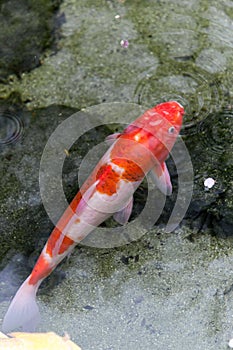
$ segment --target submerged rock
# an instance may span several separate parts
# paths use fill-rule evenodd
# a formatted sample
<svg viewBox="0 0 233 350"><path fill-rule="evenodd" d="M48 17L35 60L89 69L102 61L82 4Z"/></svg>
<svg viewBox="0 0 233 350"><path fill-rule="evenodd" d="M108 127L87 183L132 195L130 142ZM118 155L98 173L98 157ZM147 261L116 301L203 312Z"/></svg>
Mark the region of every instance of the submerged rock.
<svg viewBox="0 0 233 350"><path fill-rule="evenodd" d="M5 134L1 134L0 145L1 160L0 165L1 188L0 201L0 223L1 249L0 260L4 257L9 250L13 251L30 253L34 249L35 245L40 245L40 241L43 237L47 238L53 226L49 220L44 210L40 196L39 185L39 169L41 156L45 145L49 137L60 121L72 114L75 110L70 108L54 106L32 112L28 112L20 108L5 103L1 105L1 118L2 125L5 125ZM14 133L14 128L7 128L8 123L12 121L13 116L19 123L21 129L19 138L13 140L11 133Z"/></svg>
<svg viewBox="0 0 233 350"><path fill-rule="evenodd" d="M193 165L195 177L194 178L194 191L192 201L186 218L191 219L192 226L199 229L205 228L209 228L215 233L223 237L233 234L233 184L232 180L233 166L233 137L232 133L233 123L233 115L232 110L227 110L210 115L202 122L198 126L193 135L188 133L183 137L189 150ZM205 180L211 177L214 181L213 186L209 188L205 186Z"/></svg>
<svg viewBox="0 0 233 350"><path fill-rule="evenodd" d="M14 74L19 75L23 72L28 71L36 67L40 64L40 57L45 48L49 48L55 39L56 19L56 15L55 14L58 9L61 2L60 0L54 1L35 0L30 1L26 0L7 0L1 1L0 10L0 20L1 24L0 41L0 80L6 79L9 74Z"/></svg>

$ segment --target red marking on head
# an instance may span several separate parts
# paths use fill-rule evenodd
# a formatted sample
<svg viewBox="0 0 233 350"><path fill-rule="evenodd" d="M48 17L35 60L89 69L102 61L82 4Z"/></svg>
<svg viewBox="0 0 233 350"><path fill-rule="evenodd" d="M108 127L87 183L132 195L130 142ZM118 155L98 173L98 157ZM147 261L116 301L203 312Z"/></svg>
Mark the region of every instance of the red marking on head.
<svg viewBox="0 0 233 350"><path fill-rule="evenodd" d="M120 157L132 160L144 170L145 174L153 164L158 162L162 162L166 159L176 140L182 124L182 117L184 113L183 107L177 101L171 101L162 103L148 110L127 127L119 138L111 152L111 158L114 159ZM127 145L127 140L134 141L135 144L129 141ZM150 152L146 152L143 148L144 147ZM142 147L138 147L138 145L142 145Z"/></svg>
<svg viewBox="0 0 233 350"><path fill-rule="evenodd" d="M76 224L80 223L80 219L78 218L77 218L74 223Z"/></svg>
<svg viewBox="0 0 233 350"><path fill-rule="evenodd" d="M62 254L71 246L75 243L72 239L67 236L65 236L61 244L58 254Z"/></svg>
<svg viewBox="0 0 233 350"><path fill-rule="evenodd" d="M144 129L144 133L147 129L147 131L153 135L155 135L155 131L160 129L163 124L163 120L168 122L173 126L179 131L182 124L182 118L184 113L184 109L178 102L174 101L169 101L157 105L152 108L147 110L144 114L139 117L131 124L126 128L122 134L123 137L129 135L133 136L133 134L141 133L141 129ZM150 136L148 135L144 134L144 136ZM169 124L164 123L167 125Z"/></svg>
<svg viewBox="0 0 233 350"><path fill-rule="evenodd" d="M116 158L117 159L113 159L112 162L117 165L124 169L124 171L121 176L121 179L126 180L131 182L135 182L141 180L142 180L145 175L141 168L134 162L128 159Z"/></svg>
<svg viewBox="0 0 233 350"><path fill-rule="evenodd" d="M103 193L111 196L112 195L117 192L117 185L119 181L120 177L118 173L112 169L111 165L103 164L105 165L101 166L96 175L96 179L100 181L99 182L96 187L97 190L101 193Z"/></svg>
<svg viewBox="0 0 233 350"><path fill-rule="evenodd" d="M29 283L34 285L37 284L38 281L43 279L49 275L52 272L53 268L52 268L50 263L47 261L45 256L43 252L42 252L37 261L30 276Z"/></svg>
<svg viewBox="0 0 233 350"><path fill-rule="evenodd" d="M159 114L164 118L165 118L175 127L180 127L182 123L182 118L184 113L184 109L178 102L174 101L169 101L160 104L156 106L152 109L155 112Z"/></svg>

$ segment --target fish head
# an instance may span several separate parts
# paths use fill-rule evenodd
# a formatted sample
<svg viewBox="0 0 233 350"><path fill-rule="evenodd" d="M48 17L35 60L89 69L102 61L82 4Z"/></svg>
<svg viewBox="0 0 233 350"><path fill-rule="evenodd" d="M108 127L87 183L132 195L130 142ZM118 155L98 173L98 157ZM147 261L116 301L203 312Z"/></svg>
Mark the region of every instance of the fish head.
<svg viewBox="0 0 233 350"><path fill-rule="evenodd" d="M181 129L184 111L184 110L183 106L179 103L175 101L169 101L160 104L151 109L152 113L152 118L150 119L154 119L156 120L161 118L164 119L165 129L168 124L167 125L167 121L169 123L171 127L173 126L179 134L180 129ZM172 133L171 129L170 131L170 135Z"/></svg>
<svg viewBox="0 0 233 350"><path fill-rule="evenodd" d="M152 151L154 155L159 162L163 162L167 157L169 153L174 145L181 129L184 112L184 108L178 102L174 101L167 101L169 102L162 103L156 106L149 110L149 117L144 125L144 127L150 135L148 148Z"/></svg>
<svg viewBox="0 0 233 350"><path fill-rule="evenodd" d="M177 101L167 101L169 102L162 103L148 110L128 126L120 136L117 136L118 140L114 146L114 150L118 154L127 155L127 157L143 169L144 173L146 173L147 169L152 168L155 164L164 162L168 156L177 138L182 125L182 118L184 113L184 109Z"/></svg>
<svg viewBox="0 0 233 350"><path fill-rule="evenodd" d="M184 111L184 108L178 102L174 101L169 101L164 103L159 104L152 108L148 110L141 116L132 123L125 131L133 136L134 140L139 142L149 149L160 162L166 159L176 140L181 128Z"/></svg>

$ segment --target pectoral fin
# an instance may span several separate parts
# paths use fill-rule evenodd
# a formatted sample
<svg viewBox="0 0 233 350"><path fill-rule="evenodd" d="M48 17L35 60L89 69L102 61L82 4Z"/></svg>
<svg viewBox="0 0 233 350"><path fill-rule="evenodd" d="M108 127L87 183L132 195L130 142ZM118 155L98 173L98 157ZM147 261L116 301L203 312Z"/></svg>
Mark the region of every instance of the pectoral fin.
<svg viewBox="0 0 233 350"><path fill-rule="evenodd" d="M156 165L150 172L152 178L157 187L161 190L160 191L166 195L171 195L172 191L172 186L169 173L166 165L165 162L160 165Z"/></svg>
<svg viewBox="0 0 233 350"><path fill-rule="evenodd" d="M121 133L113 133L115 134L111 134L106 137L105 140L106 141L108 145L110 145L114 142L115 142L117 138L121 136Z"/></svg>
<svg viewBox="0 0 233 350"><path fill-rule="evenodd" d="M121 210L117 212L113 215L113 217L115 220L116 221L122 225L126 224L128 221L132 211L133 205L133 197L132 197L126 206Z"/></svg>

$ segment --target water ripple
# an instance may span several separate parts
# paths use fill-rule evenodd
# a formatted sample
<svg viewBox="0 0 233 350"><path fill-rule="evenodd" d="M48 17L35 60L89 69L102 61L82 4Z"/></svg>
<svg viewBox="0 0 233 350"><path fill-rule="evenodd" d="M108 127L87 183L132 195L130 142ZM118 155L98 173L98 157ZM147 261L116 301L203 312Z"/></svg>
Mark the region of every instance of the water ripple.
<svg viewBox="0 0 233 350"><path fill-rule="evenodd" d="M207 117L204 121L199 124L199 133L202 135L201 140L203 147L208 148L211 152L216 154L220 154L224 153L229 146L233 143L232 129L233 125L233 112L230 110L225 110L221 113L214 114Z"/></svg>
<svg viewBox="0 0 233 350"><path fill-rule="evenodd" d="M20 138L22 134L23 130L23 124L21 118L17 114L13 112L8 110L0 109L0 145L8 145L14 143L16 143Z"/></svg>
<svg viewBox="0 0 233 350"><path fill-rule="evenodd" d="M226 104L226 88L222 85L221 81L212 74L198 66L193 62L171 60L171 62L162 63L155 69L152 68L138 77L138 83L134 92L134 101L148 107L167 100L176 100L184 106L186 112L184 125L185 133L188 134L196 133L199 123L205 119L211 113L221 110Z"/></svg>

